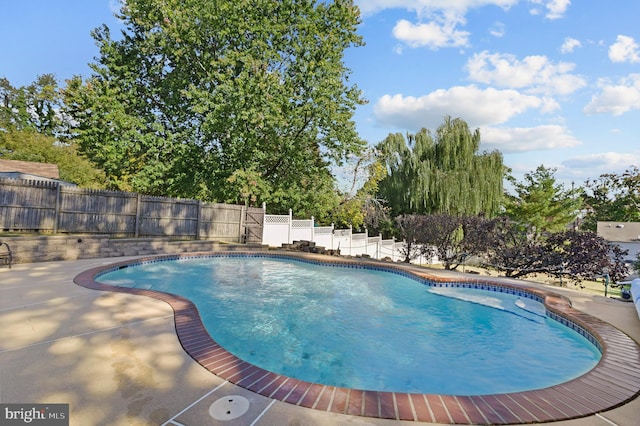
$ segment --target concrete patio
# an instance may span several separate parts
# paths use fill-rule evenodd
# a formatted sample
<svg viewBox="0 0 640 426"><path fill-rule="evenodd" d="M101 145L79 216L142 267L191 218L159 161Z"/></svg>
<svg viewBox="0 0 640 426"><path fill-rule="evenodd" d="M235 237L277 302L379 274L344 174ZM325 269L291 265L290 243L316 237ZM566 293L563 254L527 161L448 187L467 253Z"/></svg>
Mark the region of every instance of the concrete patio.
<svg viewBox="0 0 640 426"><path fill-rule="evenodd" d="M229 383L211 374L185 353L176 335L172 308L165 303L151 298L86 289L73 283L73 278L84 270L126 259L112 258L13 265L11 269L0 267L0 403L70 403L70 424L75 425L315 425L416 425L425 423L395 421L343 415L308 409L270 399ZM575 308L608 322L640 343L640 321L633 304L562 288L553 288L556 292L570 298ZM620 407L585 418L552 423L560 425L609 425L632 426L640 424L640 397ZM231 395L246 397L251 405L245 414L233 420L216 420L208 413L211 403Z"/></svg>

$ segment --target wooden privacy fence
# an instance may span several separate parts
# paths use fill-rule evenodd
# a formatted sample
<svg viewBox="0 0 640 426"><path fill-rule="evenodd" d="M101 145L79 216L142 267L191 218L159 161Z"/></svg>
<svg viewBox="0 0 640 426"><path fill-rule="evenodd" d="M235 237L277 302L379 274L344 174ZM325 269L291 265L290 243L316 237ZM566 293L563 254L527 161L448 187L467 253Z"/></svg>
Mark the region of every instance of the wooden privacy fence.
<svg viewBox="0 0 640 426"><path fill-rule="evenodd" d="M260 208L214 203L204 203L197 200L147 196L139 194L116 191L91 190L68 186L53 182L7 179L0 178L0 231L68 233L87 233L106 234L116 237L167 237L179 239L208 239L229 242L261 243L264 211Z"/></svg>

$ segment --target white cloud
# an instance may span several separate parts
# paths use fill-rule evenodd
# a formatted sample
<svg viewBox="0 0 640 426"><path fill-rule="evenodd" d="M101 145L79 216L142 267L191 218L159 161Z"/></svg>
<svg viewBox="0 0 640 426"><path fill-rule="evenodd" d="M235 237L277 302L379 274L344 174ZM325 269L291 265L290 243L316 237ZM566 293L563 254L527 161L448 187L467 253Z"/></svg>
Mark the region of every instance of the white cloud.
<svg viewBox="0 0 640 426"><path fill-rule="evenodd" d="M586 85L586 81L583 77L570 73L575 68L575 64L565 62L553 63L545 56L528 56L521 60L510 54L491 53L484 51L472 56L468 61L466 65L470 80L477 82L515 89L523 89L530 93L543 93L549 95L566 95L572 93Z"/></svg>
<svg viewBox="0 0 640 426"><path fill-rule="evenodd" d="M582 46L581 42L575 38L567 37L564 41L560 49L561 53L565 53L564 54L573 52L576 48L578 48Z"/></svg>
<svg viewBox="0 0 640 426"><path fill-rule="evenodd" d="M426 23L413 24L406 20L399 20L393 30L394 37L412 47L428 47L435 50L444 47L464 47L468 45L468 38L470 33L463 31L456 30L454 22L439 22L433 21Z"/></svg>
<svg viewBox="0 0 640 426"><path fill-rule="evenodd" d="M529 11L530 14L536 16L542 14L542 12L539 8L535 7L533 9L532 7Z"/></svg>
<svg viewBox="0 0 640 426"><path fill-rule="evenodd" d="M518 0L357 0L356 3L364 16L371 15L386 9L403 9L416 14L416 22L411 22L405 19L399 20L393 30L394 37L413 48L426 47L434 50L446 47L465 47L469 45L469 32L460 30L460 27L466 25L466 14L471 9L476 9L488 6L496 6L506 10L518 3ZM556 19L562 16L570 4L570 0L528 0L534 4L544 6L548 12L545 16L549 19ZM504 33L504 24L496 23L489 31L494 37L502 37ZM401 48L396 50L401 52Z"/></svg>
<svg viewBox="0 0 640 426"><path fill-rule="evenodd" d="M404 19L397 22L393 30L393 35L400 41L413 48L426 47L434 50L447 47L468 47L470 33L459 28L467 23L465 16L469 9L487 6L496 6L507 9L519 0L361 0L356 2L364 15L371 15L382 10L394 8L404 9L416 13L416 22L411 22Z"/></svg>
<svg viewBox="0 0 640 426"><path fill-rule="evenodd" d="M405 96L400 94L394 95L385 95L378 100L374 107L374 115L378 123L386 126L415 131L423 127L435 128L441 123L444 116L462 117L472 127L476 127L500 124L506 122L511 118L532 109L536 109L542 112L550 112L558 108L557 103L550 99L523 94L514 90L499 90L494 88L480 89L473 85L436 90L422 97Z"/></svg>
<svg viewBox="0 0 640 426"><path fill-rule="evenodd" d="M496 149L504 153L514 153L545 150L550 150L562 148L569 148L581 145L580 141L570 134L566 127L558 125L543 125L539 126L526 128L506 128L484 127L480 129L482 142L483 146L492 149Z"/></svg>
<svg viewBox="0 0 640 426"><path fill-rule="evenodd" d="M562 165L568 168L575 169L585 169L589 171L596 169L605 170L609 172L612 170L624 170L635 164L640 164L640 153L634 153L606 152L604 153L597 153L581 156L577 156L566 160L562 162Z"/></svg>
<svg viewBox="0 0 640 426"><path fill-rule="evenodd" d="M489 33L493 36L499 38L503 37L506 33L505 24L501 22L495 22L491 28L489 29Z"/></svg>
<svg viewBox="0 0 640 426"><path fill-rule="evenodd" d="M609 113L618 116L635 109L640 109L640 74L630 74L629 76L622 79L615 85L606 80L599 81L600 93L593 96L589 104L584 108L584 112L588 114Z"/></svg>
<svg viewBox="0 0 640 426"><path fill-rule="evenodd" d="M609 51L608 53L609 57L612 62L628 62L633 63L640 62L640 47L631 36L618 35L615 43L609 47Z"/></svg>
<svg viewBox="0 0 640 426"><path fill-rule="evenodd" d="M530 0L528 1L536 6L530 9L530 13L533 15L539 15L544 12L537 7L538 6L544 7L546 11L545 17L551 20L558 19L563 17L571 2L570 0Z"/></svg>
<svg viewBox="0 0 640 426"><path fill-rule="evenodd" d="M356 3L364 16L371 15L386 9L403 9L416 12L420 16L427 16L436 11L454 11L463 16L468 10L488 6L496 6L506 10L520 2L517 0L356 0ZM546 11L545 16L548 19L557 19L563 17L571 3L571 0L529 0L527 1L535 6L530 9L531 14L538 15Z"/></svg>
<svg viewBox="0 0 640 426"><path fill-rule="evenodd" d="M640 151L634 152L610 152L596 153L572 157L565 160L558 164L558 176L565 176L565 181L578 183L591 180L605 173L622 173L631 166L640 164Z"/></svg>
<svg viewBox="0 0 640 426"><path fill-rule="evenodd" d="M558 19L563 17L566 11L571 3L570 0L549 0L546 5L548 12L546 16L549 19Z"/></svg>
<svg viewBox="0 0 640 426"><path fill-rule="evenodd" d="M428 14L434 11L450 10L459 12L463 14L469 9L487 6L496 6L507 9L518 3L518 0L357 0L356 3L364 15L370 15L386 9L398 8L416 12L420 15Z"/></svg>

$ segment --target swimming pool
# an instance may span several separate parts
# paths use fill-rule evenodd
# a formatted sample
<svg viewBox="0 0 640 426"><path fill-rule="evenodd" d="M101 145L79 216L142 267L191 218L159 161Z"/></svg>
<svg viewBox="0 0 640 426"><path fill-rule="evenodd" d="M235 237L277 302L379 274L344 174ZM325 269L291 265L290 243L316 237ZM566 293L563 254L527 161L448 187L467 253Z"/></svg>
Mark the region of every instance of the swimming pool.
<svg viewBox="0 0 640 426"><path fill-rule="evenodd" d="M235 356L261 368L289 377L330 386L378 391L463 395L497 394L543 388L565 382L591 370L602 356L593 339L548 317L544 306L531 293L490 291L461 285L442 287L432 281L416 279L394 271L318 264L296 260L262 256L218 256L145 263L113 271L99 277L99 281L107 284L179 294L195 303L211 338Z"/></svg>
<svg viewBox="0 0 640 426"><path fill-rule="evenodd" d="M390 264L373 261L287 252L253 251L231 246L226 251L145 257L108 264L83 271L73 279L76 284L89 289L149 297L168 303L174 311L175 331L182 347L198 364L221 379L271 399L272 403L277 401L325 412L386 419L455 424L528 424L579 418L611 409L628 402L640 395L640 361L640 345L617 328L595 317L572 308L570 300L546 289L516 280L467 276L463 282L454 275L417 268L404 264ZM236 357L213 340L202 323L200 312L190 300L179 296L137 287L119 287L97 282L104 274L139 264L200 257L231 256L239 256L295 259L328 265L339 264L346 267L382 269L433 282L436 287L444 290L474 287L515 294L524 292L543 302L549 316L591 340L602 350L602 358L595 368L572 380L548 388L512 393L484 395L454 395L374 391L323 385L276 374Z"/></svg>

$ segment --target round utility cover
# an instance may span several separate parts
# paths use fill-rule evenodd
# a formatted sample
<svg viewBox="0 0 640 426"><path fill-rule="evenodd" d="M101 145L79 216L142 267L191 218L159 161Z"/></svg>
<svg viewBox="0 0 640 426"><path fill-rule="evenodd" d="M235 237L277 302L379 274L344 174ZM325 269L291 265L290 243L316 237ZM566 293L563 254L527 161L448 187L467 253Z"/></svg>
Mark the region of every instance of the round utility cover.
<svg viewBox="0 0 640 426"><path fill-rule="evenodd" d="M247 398L237 395L230 395L216 400L209 408L209 413L214 419L223 421L235 419L245 414L249 408L249 402Z"/></svg>

